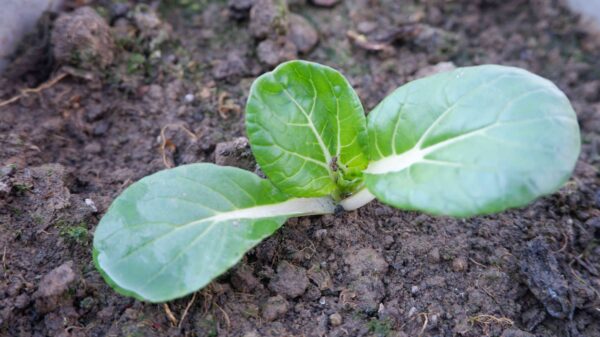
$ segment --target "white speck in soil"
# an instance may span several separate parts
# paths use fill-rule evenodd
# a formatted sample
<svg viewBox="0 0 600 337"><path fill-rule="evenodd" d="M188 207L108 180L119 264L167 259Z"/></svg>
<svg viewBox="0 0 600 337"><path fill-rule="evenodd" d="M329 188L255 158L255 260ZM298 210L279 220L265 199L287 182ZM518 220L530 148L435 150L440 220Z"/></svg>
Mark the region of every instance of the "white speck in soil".
<svg viewBox="0 0 600 337"><path fill-rule="evenodd" d="M184 99L186 103L192 103L195 99L194 95L190 93L189 93L185 95Z"/></svg>
<svg viewBox="0 0 600 337"><path fill-rule="evenodd" d="M97 212L98 210L93 200L89 198L86 198L84 201L86 205L90 207L93 211L93 212Z"/></svg>

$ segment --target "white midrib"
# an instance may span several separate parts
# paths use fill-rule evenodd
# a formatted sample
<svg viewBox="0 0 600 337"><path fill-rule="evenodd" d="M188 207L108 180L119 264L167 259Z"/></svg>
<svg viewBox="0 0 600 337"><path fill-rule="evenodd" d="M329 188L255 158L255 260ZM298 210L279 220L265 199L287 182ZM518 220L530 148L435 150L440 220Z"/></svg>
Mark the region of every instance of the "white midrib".
<svg viewBox="0 0 600 337"><path fill-rule="evenodd" d="M142 247L176 233L192 226L209 223L209 225L192 242L196 242L210 231L214 225L225 221L234 220L261 219L266 219L281 216L292 217L334 213L336 207L333 201L330 197L321 197L319 198L297 198L274 204L257 206L226 211L217 213L211 216L188 222L180 225L160 236L154 238L138 247L133 251L129 252L120 258L123 259L131 255L137 251Z"/></svg>
<svg viewBox="0 0 600 337"><path fill-rule="evenodd" d="M427 162L426 155L438 149L477 134L481 134L490 128L499 125L499 122L488 126L459 136L433 145L425 148L420 148L421 140L411 149L398 155L392 155L371 163L364 172L368 174L383 174L401 171L419 162ZM363 188L362 190L347 198L341 201L340 204L346 211L351 211L359 208L376 198L367 188Z"/></svg>
<svg viewBox="0 0 600 337"><path fill-rule="evenodd" d="M495 122L487 126L463 134L421 149L422 137L417 144L409 150L398 155L392 155L373 162L368 167L364 172L370 174L382 174L401 171L419 162L424 162L429 161L425 157L429 154L439 149L464 140L477 135L483 135L487 131L496 127L511 124L516 124L541 120L545 118L536 119L524 120L520 120L513 122Z"/></svg>
<svg viewBox="0 0 600 337"><path fill-rule="evenodd" d="M231 220L252 219L268 218L282 216L286 216L290 217L334 213L335 206L332 199L328 197L322 197L320 198L298 198L292 199L279 203L275 204L258 206L219 213L207 218L202 219L197 222L218 222Z"/></svg>
<svg viewBox="0 0 600 337"><path fill-rule="evenodd" d="M335 205L330 197L322 197L318 198L300 198L292 199L276 204L257 206L218 213L212 216L184 224L167 233L170 235L184 228L208 222L208 226L167 263L141 287L140 293L172 264L172 262L178 259L187 251L203 238L210 233L215 225L225 221L235 220L260 219L266 219L281 216L287 217L313 215L334 213L335 209ZM131 252L119 260L119 262L124 258L132 255ZM150 298L151 294L147 294L143 297ZM135 251L139 251L139 246ZM116 276L112 275L113 279ZM140 247L146 246L145 244Z"/></svg>

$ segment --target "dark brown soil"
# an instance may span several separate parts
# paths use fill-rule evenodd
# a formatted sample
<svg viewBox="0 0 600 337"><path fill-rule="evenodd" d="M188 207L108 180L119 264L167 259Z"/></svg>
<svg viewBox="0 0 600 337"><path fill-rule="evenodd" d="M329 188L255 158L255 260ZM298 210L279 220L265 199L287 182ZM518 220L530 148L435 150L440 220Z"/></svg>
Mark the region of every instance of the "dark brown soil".
<svg viewBox="0 0 600 337"><path fill-rule="evenodd" d="M548 336L600 336L600 38L581 28L576 17L555 0L385 1L343 0L329 8L316 6L336 1L289 1L291 10L307 19L318 32L319 44L311 50L311 26L294 27L294 41L285 28L290 23L267 15L249 18L252 4L263 6L252 11L266 11L268 1L165 1L157 10L130 2L104 0L91 3L111 26L115 50L96 49L93 32L88 35L90 55L113 64L103 70L89 71L78 57L54 64L52 77L66 71L69 75L51 87L0 108L0 336L492 336L515 337ZM115 196L137 179L168 166L215 160L215 145L244 135L243 108L251 81L275 62L298 56L337 67L351 80L368 110L392 90L438 62L453 61L457 66L491 63L521 66L555 81L572 100L582 128L583 150L574 176L558 193L541 199L526 208L492 216L458 219L399 211L375 202L354 213L289 220L282 230L250 252L239 266L196 294L167 304L173 320L163 305L147 304L117 295L103 281L91 262L91 239L96 224ZM25 67L53 62L47 43L45 52L25 53L0 86L0 98L5 99L48 80L47 71ZM49 42L47 23L38 36Z"/></svg>

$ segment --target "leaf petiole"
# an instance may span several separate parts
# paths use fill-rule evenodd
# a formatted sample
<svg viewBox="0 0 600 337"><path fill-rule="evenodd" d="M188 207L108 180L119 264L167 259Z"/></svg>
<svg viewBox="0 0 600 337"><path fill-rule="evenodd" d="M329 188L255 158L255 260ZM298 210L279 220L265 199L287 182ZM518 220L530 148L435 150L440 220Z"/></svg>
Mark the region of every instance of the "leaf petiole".
<svg viewBox="0 0 600 337"><path fill-rule="evenodd" d="M356 193L340 201L339 204L347 211L352 211L357 209L367 204L376 198L366 187Z"/></svg>

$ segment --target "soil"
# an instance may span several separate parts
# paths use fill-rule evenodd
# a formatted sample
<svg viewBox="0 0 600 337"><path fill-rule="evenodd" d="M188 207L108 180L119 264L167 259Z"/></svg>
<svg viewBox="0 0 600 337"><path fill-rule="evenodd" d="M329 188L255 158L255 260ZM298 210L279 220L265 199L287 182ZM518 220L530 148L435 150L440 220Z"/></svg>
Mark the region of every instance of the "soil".
<svg viewBox="0 0 600 337"><path fill-rule="evenodd" d="M2 100L18 94L22 88L37 86L60 75L65 77L0 108L0 336L493 336L514 337L549 336L600 336L600 37L579 24L579 18L554 0L369 1L289 1L290 10L304 19L281 17L281 1L246 0L216 1L173 0L147 6L129 1L70 1L67 11L90 4L104 20L86 10L61 15L93 15L94 25L81 28L84 40L52 14L28 41L37 41L35 53L24 51L3 78L0 90ZM162 168L194 162L237 162L230 157L240 152L245 168L253 167L244 148L243 104L253 79L277 63L296 56L339 68L357 89L367 111L397 86L437 69L487 63L520 66L553 80L569 96L578 114L583 140L582 153L572 179L558 192L521 209L491 216L457 219L396 210L375 202L355 212L291 220L273 236L251 251L239 265L196 294L164 305L144 303L115 294L94 268L91 256L92 231L112 200L130 183ZM112 37L95 32L110 29ZM103 67L88 67L94 59ZM57 33L55 22L63 23Z"/></svg>

